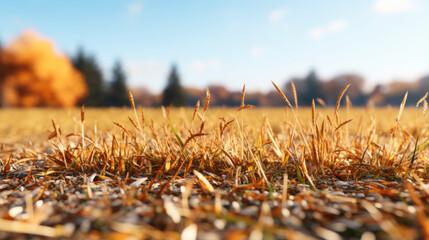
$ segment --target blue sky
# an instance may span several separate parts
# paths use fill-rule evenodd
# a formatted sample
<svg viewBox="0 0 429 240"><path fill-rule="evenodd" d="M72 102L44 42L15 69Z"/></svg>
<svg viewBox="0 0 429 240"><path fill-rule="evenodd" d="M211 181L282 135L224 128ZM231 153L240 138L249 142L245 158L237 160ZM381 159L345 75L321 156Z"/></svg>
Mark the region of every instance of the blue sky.
<svg viewBox="0 0 429 240"><path fill-rule="evenodd" d="M249 91L265 91L272 89L271 80L281 84L291 77L306 75L310 69L315 69L321 78L327 79L342 73L358 73L366 78L368 87L378 82L384 83L394 80L410 81L429 73L429 0L334 0L317 1L287 0L266 1L246 0L210 0L202 1L155 0L129 1L99 0L87 1L23 0L23 1L0 1L0 39L5 45L26 29L33 29L55 42L57 50L74 55L79 46L95 56L107 74L115 61L121 60L127 71L129 84L133 86L143 86L155 92L162 91L172 62L177 63L183 84L192 87L203 88L210 84L222 84L231 90L240 90L244 83Z"/></svg>

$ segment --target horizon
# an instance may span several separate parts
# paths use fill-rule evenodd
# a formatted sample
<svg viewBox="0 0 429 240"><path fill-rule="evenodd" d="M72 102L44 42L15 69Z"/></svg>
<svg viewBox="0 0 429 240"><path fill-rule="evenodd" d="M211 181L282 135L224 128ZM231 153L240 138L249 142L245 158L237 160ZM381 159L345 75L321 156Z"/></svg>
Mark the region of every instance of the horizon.
<svg viewBox="0 0 429 240"><path fill-rule="evenodd" d="M414 81L428 74L429 52L429 17L426 13L429 5L426 1L411 0L333 1L328 4L321 3L305 4L301 2L273 1L262 3L255 1L178 2L136 1L118 2L112 1L102 2L58 2L47 0L29 0L24 3L5 2L0 9L0 40L5 46L26 29L32 29L53 42L59 52L74 57L79 46L97 59L107 78L115 61L120 60L125 68L130 88L143 87L158 95L164 88L171 65L176 63L184 87L203 89L210 85L223 85L230 91L240 91L244 83L249 92L267 92L272 90L271 80L282 86L290 78L305 77L312 68L323 81L344 73L355 73L366 79L365 89L370 90L377 84L384 84L394 81Z"/></svg>

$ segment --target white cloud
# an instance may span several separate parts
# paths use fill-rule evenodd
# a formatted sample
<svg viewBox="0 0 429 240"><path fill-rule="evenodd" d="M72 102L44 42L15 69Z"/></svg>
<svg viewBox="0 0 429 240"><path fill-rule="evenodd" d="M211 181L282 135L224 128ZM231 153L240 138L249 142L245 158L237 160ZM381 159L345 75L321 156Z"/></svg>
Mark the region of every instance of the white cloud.
<svg viewBox="0 0 429 240"><path fill-rule="evenodd" d="M158 61L151 59L143 61L134 60L125 62L125 69L127 73L128 74L133 78L145 78L141 81L146 81L156 79L164 78L165 76L165 67L162 66Z"/></svg>
<svg viewBox="0 0 429 240"><path fill-rule="evenodd" d="M191 65L191 69L195 71L200 71L217 69L221 64L220 60L219 60L216 58L209 58L211 59L203 60L197 60L192 62Z"/></svg>
<svg viewBox="0 0 429 240"><path fill-rule="evenodd" d="M406 12L414 8L415 4L416 3L412 0L376 0L374 4L374 8L376 12L380 13L378 14L386 15L398 13Z"/></svg>
<svg viewBox="0 0 429 240"><path fill-rule="evenodd" d="M313 39L317 39L323 37L326 33L325 29L324 29L320 27L316 28L314 28L308 31L308 36Z"/></svg>
<svg viewBox="0 0 429 240"><path fill-rule="evenodd" d="M285 15L285 11L282 9L276 9L272 11L269 15L269 20L271 23L275 23L278 22L283 19Z"/></svg>
<svg viewBox="0 0 429 240"><path fill-rule="evenodd" d="M128 74L135 75L140 75L143 71L142 63L138 62L126 62L125 65L125 69Z"/></svg>
<svg viewBox="0 0 429 240"><path fill-rule="evenodd" d="M338 32L344 30L347 25L346 21L342 19L340 19L333 21L329 26L329 30L332 32Z"/></svg>
<svg viewBox="0 0 429 240"><path fill-rule="evenodd" d="M208 60L208 64L209 68L213 68L214 69L219 67L221 63L220 62L217 58L212 58Z"/></svg>
<svg viewBox="0 0 429 240"><path fill-rule="evenodd" d="M347 22L344 20L342 19L338 19L333 21L329 24L324 26L320 26L309 30L308 33L308 37L312 39L318 39L330 34L342 31L343 30L347 27Z"/></svg>
<svg viewBox="0 0 429 240"><path fill-rule="evenodd" d="M191 68L196 71L202 71L206 68L206 64L202 61L200 60L196 60L198 61L194 61L191 65Z"/></svg>
<svg viewBox="0 0 429 240"><path fill-rule="evenodd" d="M250 55L253 57L255 57L255 58L260 56L264 54L264 49L258 46L254 46L256 47L252 47L250 51Z"/></svg>
<svg viewBox="0 0 429 240"><path fill-rule="evenodd" d="M138 1L134 1L136 2L132 2L127 5L127 11L128 15L132 16L136 16L140 14L141 14L142 10L143 10L143 6L142 2Z"/></svg>
<svg viewBox="0 0 429 240"><path fill-rule="evenodd" d="M167 77L171 67L170 63L159 61L155 59L128 59L124 61L124 68L126 72L128 78L127 79L129 86L134 87L147 87L151 91L156 92L160 92L164 88ZM110 69L107 71L110 72Z"/></svg>

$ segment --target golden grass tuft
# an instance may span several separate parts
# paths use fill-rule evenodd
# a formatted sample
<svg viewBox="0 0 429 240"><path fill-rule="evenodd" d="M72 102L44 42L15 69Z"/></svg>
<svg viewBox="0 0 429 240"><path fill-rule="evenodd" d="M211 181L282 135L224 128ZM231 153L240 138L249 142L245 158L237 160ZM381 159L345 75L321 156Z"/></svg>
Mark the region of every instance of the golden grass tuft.
<svg viewBox="0 0 429 240"><path fill-rule="evenodd" d="M359 206L367 211L366 217L372 217L391 238L395 234L406 236L398 230L400 223L380 218L384 213L368 201L326 193L330 187L338 188L336 181L362 183L366 186L376 186L381 183L394 185L413 180L420 185L421 192L409 185L403 185L416 205L422 227L427 220L424 212L426 208L416 195L428 190L425 186L428 173L429 122L424 114L427 107L427 94L417 102L416 108L406 107L407 93L397 113L390 108L371 109L353 107L347 95L345 108L339 106L348 86L341 91L334 107L327 107L322 99L313 99L311 107L298 106L296 87L291 83L295 106L291 104L280 88L273 82L274 86L285 101L286 108L262 109L245 104L245 85L243 87L240 105L235 108L209 108L210 92L207 88L204 108L201 115L199 100L194 108L138 109L130 92L131 109L94 109L81 107L79 120L79 110L2 110L9 116L0 120L6 127L0 127L0 134L9 138L17 135L19 127L23 133L29 128L35 136L48 136L48 142L39 138L23 147L19 145L24 140L13 140L17 143L0 142L1 176L21 176L25 186L30 186L35 176L45 179L82 179L87 202L93 202L100 193L91 184L95 178L105 180L107 185L114 183L125 206L131 206L135 203L152 204L154 210L151 216L158 216L158 212L163 212L177 225L183 217L190 221L180 227L193 226L196 212L201 216L221 217L226 221L244 221L254 229L258 227L268 232L285 233L284 227L270 227L264 223L267 218L272 226L278 226L278 219L284 219L284 214L291 214L289 203L293 201L307 211L323 211L314 207L334 199L348 208ZM251 199L259 201L260 211L258 220L254 221L227 211L223 201L226 195L243 200L240 204ZM133 235L152 237L165 237L169 235L148 225L139 226L117 221L109 227L116 230L124 228ZM373 194L385 194L398 199L401 193L388 188L375 188ZM206 198L214 204L196 206L188 198L195 197L197 191L199 201ZM49 185L40 184L41 192L25 202L37 202ZM19 226L30 228L23 233L33 233L33 226L26 223ZM180 199L182 208L176 208L171 199ZM387 221L395 227L395 232L385 227ZM45 234L35 231L42 236L60 236L49 232ZM181 193L181 198L163 198ZM319 228L316 232L327 234L326 229ZM41 131L39 122L48 122ZM16 166L25 166L26 171L19 170ZM11 120L16 128L7 127ZM417 108L423 103L423 113ZM275 211L269 208L272 200ZM324 107L316 108L316 101ZM331 209L329 217L338 209ZM30 213L37 210L27 207ZM170 232L173 236L178 237L178 233ZM61 185L59 192L65 192ZM50 226L47 231L55 230ZM5 221L6 227L11 222ZM42 133L37 135L35 129Z"/></svg>
<svg viewBox="0 0 429 240"><path fill-rule="evenodd" d="M347 120L340 120L343 111L340 107L340 102L348 87L344 88L339 95L334 110L335 124L324 109L317 109L313 99L311 108L298 108L298 104L295 89L293 93L295 102L294 108L279 87L273 82L274 86L290 108L293 114L292 118L282 119L271 113L265 117L258 132L252 112L258 109L241 114L240 125L235 114L221 109L214 115L208 109L211 91L207 90L203 115L199 115L199 101L193 109L186 110L162 108L164 119L152 120L149 129L143 128L140 122L145 123L145 115L142 109L141 121L131 93L130 98L134 119L128 116L129 125L116 121L112 121L118 128L119 134L105 133L90 137L90 131L84 128L86 110L83 105L81 109L80 134L70 134L64 137L55 121L52 121L53 131L50 137L53 146L56 151L48 156L52 167L69 171L107 173L121 176L158 175L165 177L182 171L186 174L193 174L191 170L204 171L219 175L236 176L237 167L241 168L240 176L246 176L247 180L238 184L257 182L261 179L269 185L273 176L282 176L286 173L290 176L300 178L302 182L312 183L315 177L329 173L341 179L353 179L386 174L394 178L402 178L417 170L419 174L424 168L426 148L419 148L413 158L404 157L413 154L414 150L411 146L424 144L416 140L428 138L427 132L415 132L413 127L398 126L405 108L406 94L400 107L398 115L390 121L393 125L391 134L386 130L382 130L379 126L385 127L385 123L376 122L373 117L361 118L370 114L363 109L354 109L346 95ZM245 87L244 85L239 110L251 107L244 104ZM354 164L369 164L366 170L352 171L359 166ZM267 109L263 111L275 111L279 114L287 114L289 110L271 110ZM80 144L73 144L75 135L80 135ZM197 115L200 123L189 125L188 121L195 121ZM223 114L220 122L218 113ZM151 117L155 110L149 110ZM425 102L424 97L418 103ZM261 117L265 114L255 113ZM271 127L273 123L276 130Z"/></svg>

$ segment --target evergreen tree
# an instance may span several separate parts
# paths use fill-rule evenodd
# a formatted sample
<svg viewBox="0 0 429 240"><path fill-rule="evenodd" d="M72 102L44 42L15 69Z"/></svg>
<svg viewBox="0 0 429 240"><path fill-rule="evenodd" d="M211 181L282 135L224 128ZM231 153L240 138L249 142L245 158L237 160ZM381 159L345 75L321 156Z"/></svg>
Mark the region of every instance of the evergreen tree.
<svg viewBox="0 0 429 240"><path fill-rule="evenodd" d="M4 89L3 90L4 72L3 74L4 70L5 67L1 60L2 56L2 49L3 45L1 39L0 40L0 108L4 106L4 99L3 95Z"/></svg>
<svg viewBox="0 0 429 240"><path fill-rule="evenodd" d="M177 72L177 66L173 65L169 75L167 85L163 92L162 105L165 106L173 105L174 106L183 106L187 105L187 97L185 92L181 86L180 84L180 80L179 76Z"/></svg>
<svg viewBox="0 0 429 240"><path fill-rule="evenodd" d="M113 67L112 76L112 80L110 88L110 90L109 105L116 106L130 106L130 104L128 96L128 90L126 84L126 75L122 67L122 64L118 60Z"/></svg>
<svg viewBox="0 0 429 240"><path fill-rule="evenodd" d="M303 105L307 105L307 106L312 104L312 100L316 98L321 98L323 99L324 97L321 80L319 79L314 70L312 70L307 76L304 80L304 90L302 94L302 98L301 102Z"/></svg>
<svg viewBox="0 0 429 240"><path fill-rule="evenodd" d="M82 73L86 81L88 87L89 93L87 97L83 102L86 106L98 106L98 107L106 105L106 90L101 69L100 68L94 57L86 55L83 50L84 49L79 49L77 55L73 59L73 63L74 67Z"/></svg>

